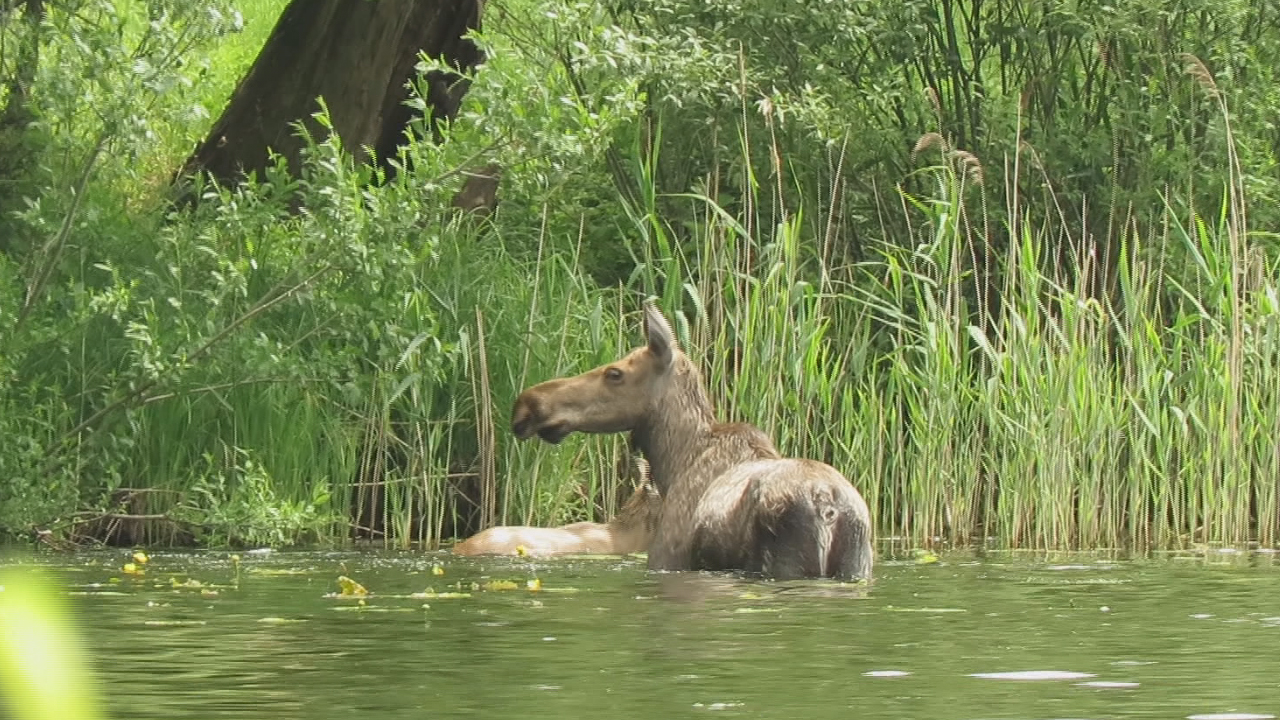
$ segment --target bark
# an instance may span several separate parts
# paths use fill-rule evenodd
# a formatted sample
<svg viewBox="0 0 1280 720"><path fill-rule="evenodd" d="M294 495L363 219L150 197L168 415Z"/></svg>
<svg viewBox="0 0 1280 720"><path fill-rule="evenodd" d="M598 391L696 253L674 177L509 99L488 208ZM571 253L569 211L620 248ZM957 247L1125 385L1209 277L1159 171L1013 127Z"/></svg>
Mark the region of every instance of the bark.
<svg viewBox="0 0 1280 720"><path fill-rule="evenodd" d="M380 162L393 155L415 113L404 104L420 52L444 60L461 73L475 67L483 58L479 50L462 35L479 24L484 0L293 0L284 10L269 39L214 126L183 167L180 178L201 171L226 184L267 167L269 149L285 157L296 173L303 145L294 123L301 121L315 138L323 137L323 129L311 117L320 107L317 98L323 98L333 126L347 149L363 161L371 150ZM448 73L427 77L433 120L454 117L466 85L460 74Z"/></svg>

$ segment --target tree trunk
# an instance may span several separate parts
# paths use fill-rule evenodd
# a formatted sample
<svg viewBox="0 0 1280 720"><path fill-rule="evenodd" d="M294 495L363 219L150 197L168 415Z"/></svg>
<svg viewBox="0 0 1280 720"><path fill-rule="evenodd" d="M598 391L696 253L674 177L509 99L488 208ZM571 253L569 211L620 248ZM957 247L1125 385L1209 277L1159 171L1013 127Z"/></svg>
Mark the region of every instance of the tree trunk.
<svg viewBox="0 0 1280 720"><path fill-rule="evenodd" d="M415 113L404 104L419 52L444 60L461 73L480 63L482 54L463 34L479 25L484 0L293 0L284 10L266 44L213 127L182 168L180 179L202 170L222 183L233 183L251 172L261 173L268 164L268 148L286 158L296 173L303 144L293 124L301 120L314 137L322 137L323 129L310 117L319 109L318 96L324 99L333 127L347 149L363 161L371 150L380 163L393 155ZM454 117L466 85L461 75L437 73L427 77L433 120Z"/></svg>

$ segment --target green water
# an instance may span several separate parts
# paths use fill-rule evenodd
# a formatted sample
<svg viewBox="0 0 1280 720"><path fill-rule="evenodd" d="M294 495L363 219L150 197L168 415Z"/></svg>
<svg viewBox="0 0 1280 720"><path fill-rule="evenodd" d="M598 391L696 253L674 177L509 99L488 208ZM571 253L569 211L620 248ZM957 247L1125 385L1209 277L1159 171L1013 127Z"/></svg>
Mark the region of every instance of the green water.
<svg viewBox="0 0 1280 720"><path fill-rule="evenodd" d="M1271 553L1210 551L1127 560L1094 555L952 554L935 563L883 560L869 589L823 582L767 583L719 575L647 573L641 560L539 562L459 559L444 554L290 553L242 557L238 574L227 553L153 555L143 578L122 575L128 552L20 560L58 566L73 594L115 718L557 718L749 717L754 718L1186 718L1228 713L1268 717L1280 714L1280 556ZM363 604L335 596L339 574L358 580L373 594ZM456 590L459 582L470 597L416 599L411 592ZM1009 679L978 674L1065 672L1053 679ZM469 589L492 579L515 580L518 589ZM171 582L191 578L206 586L174 589ZM544 590L532 593L524 584L537 574Z"/></svg>

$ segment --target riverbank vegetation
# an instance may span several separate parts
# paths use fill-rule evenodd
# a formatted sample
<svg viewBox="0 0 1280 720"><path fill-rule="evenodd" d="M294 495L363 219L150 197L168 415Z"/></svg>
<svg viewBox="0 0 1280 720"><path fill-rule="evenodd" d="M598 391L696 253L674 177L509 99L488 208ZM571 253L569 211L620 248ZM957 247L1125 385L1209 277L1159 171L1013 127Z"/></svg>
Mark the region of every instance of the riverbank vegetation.
<svg viewBox="0 0 1280 720"><path fill-rule="evenodd" d="M48 1L0 4L0 529L49 541L285 545L364 537L431 544L493 523L550 525L609 517L625 497L625 437L575 438L554 449L517 444L507 428L509 407L522 386L603 363L637 342L639 300L656 294L703 371L723 417L762 425L787 453L831 461L860 486L883 538L1038 547L1276 543L1280 525L1280 296L1277 292L1280 14L1264 2L1180 0L1124 5L955 0L838 3L489 1L477 40L487 54L444 137L407 138L387 173L355 162L334 134L310 139L297 174L283 162L239 186L198 185L196 204L173 204L171 178L231 94L286 2ZM469 172L490 162L502 167L496 209L464 214L450 203Z"/></svg>

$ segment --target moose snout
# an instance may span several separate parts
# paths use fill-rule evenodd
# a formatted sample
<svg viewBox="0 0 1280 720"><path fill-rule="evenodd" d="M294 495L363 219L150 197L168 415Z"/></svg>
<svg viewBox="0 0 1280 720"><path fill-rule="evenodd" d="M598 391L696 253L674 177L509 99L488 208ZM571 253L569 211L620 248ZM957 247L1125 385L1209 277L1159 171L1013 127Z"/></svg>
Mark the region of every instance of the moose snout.
<svg viewBox="0 0 1280 720"><path fill-rule="evenodd" d="M546 442L556 445L575 429L563 420L555 417L557 406L553 404L549 408L544 400L533 388L524 392L517 400L512 413L512 429L518 439L523 440L536 435Z"/></svg>
<svg viewBox="0 0 1280 720"><path fill-rule="evenodd" d="M517 399L512 412L512 430L518 439L524 440L534 435L537 429L537 421L536 402L525 394L521 394Z"/></svg>

